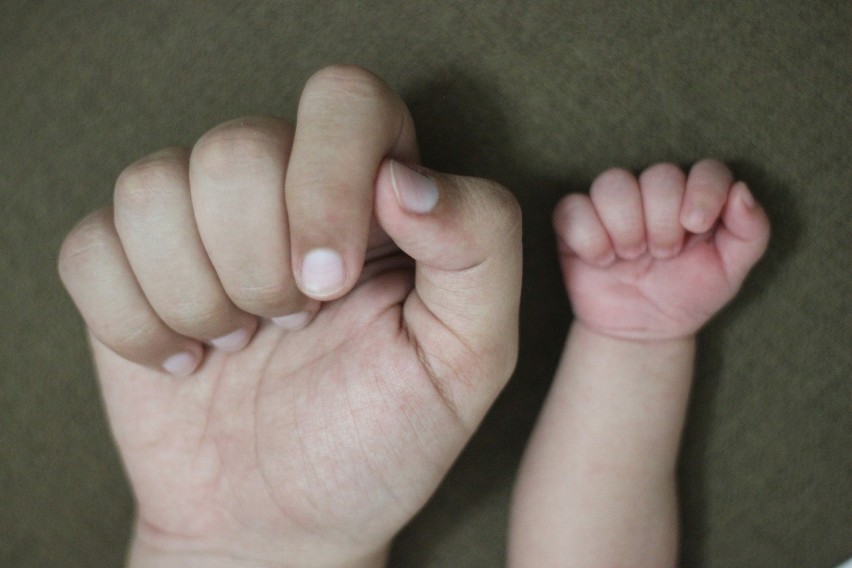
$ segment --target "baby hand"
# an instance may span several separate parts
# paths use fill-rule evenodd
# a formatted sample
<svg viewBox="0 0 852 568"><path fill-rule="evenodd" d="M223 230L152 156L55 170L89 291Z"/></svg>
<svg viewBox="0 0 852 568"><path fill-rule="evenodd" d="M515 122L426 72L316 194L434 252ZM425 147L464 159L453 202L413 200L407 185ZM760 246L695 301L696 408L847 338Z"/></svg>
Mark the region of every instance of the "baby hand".
<svg viewBox="0 0 852 568"><path fill-rule="evenodd" d="M564 280L576 318L591 329L613 337L641 340L670 339L694 334L737 293L748 272L765 251L770 234L768 218L743 182L735 182L732 173L724 164L714 160L704 160L694 165L687 176L672 164L658 164L647 169L637 178L626 170L614 169L604 172L593 183L589 195L573 194L564 197L554 212L554 225L557 235Z"/></svg>

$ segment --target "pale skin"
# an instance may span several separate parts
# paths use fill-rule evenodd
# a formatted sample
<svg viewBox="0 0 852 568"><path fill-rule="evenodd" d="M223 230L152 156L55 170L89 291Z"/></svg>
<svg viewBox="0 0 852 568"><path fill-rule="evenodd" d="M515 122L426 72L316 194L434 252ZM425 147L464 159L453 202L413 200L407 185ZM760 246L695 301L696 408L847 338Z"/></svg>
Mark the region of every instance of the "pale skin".
<svg viewBox="0 0 852 568"><path fill-rule="evenodd" d="M520 208L509 192L493 182L434 173L420 168L412 120L404 104L380 79L360 68L335 66L318 72L305 86L295 125L277 118L251 117L216 126L189 149L169 148L125 168L116 183L113 205L88 215L68 235L60 252L59 271L87 326L108 417L139 507L128 563L132 567L226 566L359 567L384 565L392 538L428 499L511 374L516 358L521 262Z"/></svg>
<svg viewBox="0 0 852 568"><path fill-rule="evenodd" d="M567 195L555 210L554 219L566 289L575 315L554 382L525 453L513 499L508 556L510 568L603 567L676 567L678 538L675 468L692 378L696 332L736 294L749 271L765 251L769 236L769 220L744 183L736 181L728 168L716 160L702 160L686 174L672 164L657 164L636 176L624 170L608 170L595 180L588 195Z"/></svg>
<svg viewBox="0 0 852 568"><path fill-rule="evenodd" d="M60 253L59 272L86 323L110 422L139 506L129 566L236 566L363 567L384 565L392 538L429 497L512 372L516 355L521 262L519 209L510 192L492 182L420 169L412 120L401 100L375 76L357 67L333 67L318 72L305 87L295 125L273 117L248 117L216 126L190 148L167 148L130 165L117 179L113 206L89 214L68 235ZM525 458L514 501L509 556L511 566L674 566L677 542L674 467L690 383L695 332L733 296L767 244L769 223L747 189L719 162L702 161L687 176L673 165L657 165L636 177L617 169L601 175L588 196L568 196L554 216L568 292L577 316L553 388Z"/></svg>

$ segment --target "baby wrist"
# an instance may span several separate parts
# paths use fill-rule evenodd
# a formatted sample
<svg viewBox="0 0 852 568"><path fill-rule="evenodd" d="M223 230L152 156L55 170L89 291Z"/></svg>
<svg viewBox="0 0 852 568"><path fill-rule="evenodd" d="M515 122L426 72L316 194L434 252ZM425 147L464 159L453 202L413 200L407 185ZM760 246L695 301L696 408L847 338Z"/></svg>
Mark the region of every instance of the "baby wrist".
<svg viewBox="0 0 852 568"><path fill-rule="evenodd" d="M682 332L666 333L661 331L641 330L601 329L593 325L588 324L580 319L575 319L571 326L582 330L583 333L591 334L617 341L649 347L687 341L694 341L698 333Z"/></svg>

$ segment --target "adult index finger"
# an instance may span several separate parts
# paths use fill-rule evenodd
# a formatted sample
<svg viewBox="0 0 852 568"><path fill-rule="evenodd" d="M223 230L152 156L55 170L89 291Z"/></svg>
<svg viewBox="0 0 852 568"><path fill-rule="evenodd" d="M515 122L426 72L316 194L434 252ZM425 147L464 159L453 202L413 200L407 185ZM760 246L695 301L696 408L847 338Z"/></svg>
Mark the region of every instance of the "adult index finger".
<svg viewBox="0 0 852 568"><path fill-rule="evenodd" d="M293 269L299 287L307 295L319 300L330 300L342 296L357 282L364 262L373 210L375 182L380 163L386 156L408 162L417 162L418 154L413 121L402 99L380 79L365 69L349 66L332 66L317 72L306 84L299 105L294 143L285 183L286 201L289 220Z"/></svg>

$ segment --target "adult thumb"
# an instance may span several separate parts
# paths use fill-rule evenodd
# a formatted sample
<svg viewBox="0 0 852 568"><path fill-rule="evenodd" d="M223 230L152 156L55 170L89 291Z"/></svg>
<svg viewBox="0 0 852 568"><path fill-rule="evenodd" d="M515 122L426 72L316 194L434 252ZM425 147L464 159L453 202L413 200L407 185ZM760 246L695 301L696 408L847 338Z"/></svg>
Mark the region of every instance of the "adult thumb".
<svg viewBox="0 0 852 568"><path fill-rule="evenodd" d="M403 251L416 261L415 287L404 305L404 324L434 382L462 420L472 428L480 420L513 371L517 358L522 259L520 207L512 194L497 183L480 179L441 174L388 159L381 164L377 178L375 212L378 223Z"/></svg>

